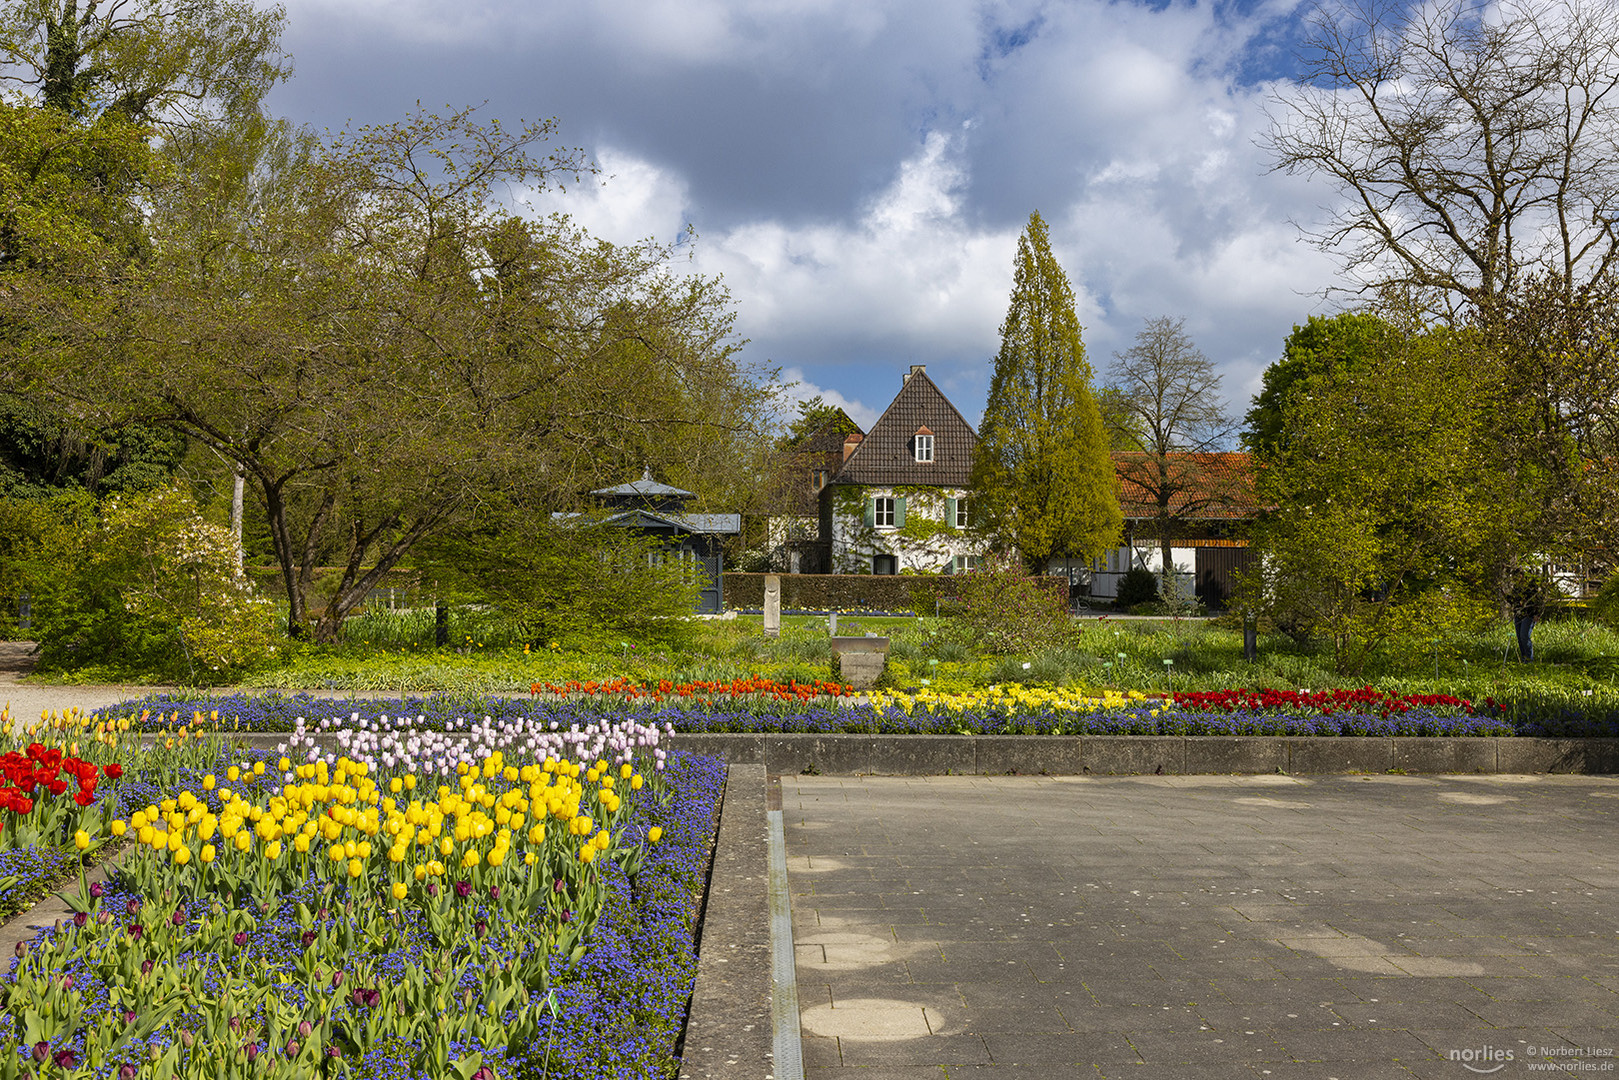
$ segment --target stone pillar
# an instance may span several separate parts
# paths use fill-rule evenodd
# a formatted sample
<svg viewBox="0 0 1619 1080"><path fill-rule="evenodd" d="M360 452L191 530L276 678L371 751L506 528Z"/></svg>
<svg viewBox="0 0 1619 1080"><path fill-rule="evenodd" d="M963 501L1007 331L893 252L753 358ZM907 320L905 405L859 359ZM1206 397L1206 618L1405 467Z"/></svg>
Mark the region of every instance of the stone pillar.
<svg viewBox="0 0 1619 1080"><path fill-rule="evenodd" d="M764 580L764 593L763 616L764 632L767 637L779 637L781 625L781 586L779 574L766 574Z"/></svg>

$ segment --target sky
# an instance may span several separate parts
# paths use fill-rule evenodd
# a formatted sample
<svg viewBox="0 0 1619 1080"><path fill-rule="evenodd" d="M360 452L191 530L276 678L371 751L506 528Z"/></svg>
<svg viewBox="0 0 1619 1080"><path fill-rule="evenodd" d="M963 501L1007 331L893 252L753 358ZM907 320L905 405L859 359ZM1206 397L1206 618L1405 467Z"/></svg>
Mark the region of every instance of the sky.
<svg viewBox="0 0 1619 1080"><path fill-rule="evenodd" d="M909 365L920 364L975 427L982 413L1010 292L1017 237L1037 209L1074 288L1085 346L1099 383L1149 318L1174 316L1221 373L1220 393L1239 419L1293 325L1339 306L1321 292L1336 280L1336 262L1300 238L1299 226L1322 220L1336 193L1316 180L1272 171L1260 140L1289 85L1301 13L1293 0L1206 4L1073 0L285 0L295 76L271 98L275 112L318 129L397 120L415 109L473 106L505 123L556 117L558 145L583 148L601 172L537 200L612 242L675 241L694 230L681 265L725 279L748 360L780 369L794 399L819 394L868 428L893 398Z"/></svg>

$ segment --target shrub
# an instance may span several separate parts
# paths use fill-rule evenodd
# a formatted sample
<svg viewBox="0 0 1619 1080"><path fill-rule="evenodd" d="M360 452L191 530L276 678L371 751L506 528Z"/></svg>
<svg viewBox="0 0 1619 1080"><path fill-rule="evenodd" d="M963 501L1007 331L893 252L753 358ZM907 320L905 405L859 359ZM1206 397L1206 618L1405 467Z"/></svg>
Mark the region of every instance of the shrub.
<svg viewBox="0 0 1619 1080"><path fill-rule="evenodd" d="M1607 580L1590 603L1589 612L1594 620L1611 628L1619 629L1619 572Z"/></svg>
<svg viewBox="0 0 1619 1080"><path fill-rule="evenodd" d="M1117 604L1119 608L1127 610L1141 604L1151 603L1158 598L1159 582L1158 575L1142 567L1133 567L1120 578L1117 589Z"/></svg>
<svg viewBox="0 0 1619 1080"><path fill-rule="evenodd" d="M81 534L81 547L62 589L55 595L40 637L42 666L58 668L104 665L196 685L225 683L267 659L278 647L273 605L257 595L241 568L239 547L229 530L201 519L190 493L176 485L138 495L110 499L104 506L100 527Z"/></svg>
<svg viewBox="0 0 1619 1080"><path fill-rule="evenodd" d="M1066 583L1061 579L1030 578L1014 567L993 567L960 575L960 607L956 620L977 648L992 654L1004 654L1036 650L1062 641L1073 627L1066 606ZM1060 592L1047 586L1053 580L1065 586Z"/></svg>

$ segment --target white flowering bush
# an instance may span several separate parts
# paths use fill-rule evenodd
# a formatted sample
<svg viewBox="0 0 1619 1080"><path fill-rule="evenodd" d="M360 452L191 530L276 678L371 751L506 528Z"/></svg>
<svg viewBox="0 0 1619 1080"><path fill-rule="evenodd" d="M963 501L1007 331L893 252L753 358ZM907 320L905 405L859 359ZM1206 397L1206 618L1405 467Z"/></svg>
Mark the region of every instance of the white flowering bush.
<svg viewBox="0 0 1619 1080"><path fill-rule="evenodd" d="M258 595L242 570L238 543L231 532L202 518L190 493L178 484L140 494L109 499L103 506L101 523L93 536L83 536L82 554L42 637L42 655L49 666L65 668L101 667L199 684L224 683L273 656L278 644L274 604Z"/></svg>

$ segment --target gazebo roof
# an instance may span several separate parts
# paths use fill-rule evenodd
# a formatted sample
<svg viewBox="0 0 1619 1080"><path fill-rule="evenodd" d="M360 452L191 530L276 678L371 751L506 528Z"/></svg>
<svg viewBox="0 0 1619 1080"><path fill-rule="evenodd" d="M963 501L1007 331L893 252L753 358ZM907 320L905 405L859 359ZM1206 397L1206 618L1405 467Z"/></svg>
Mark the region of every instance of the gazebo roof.
<svg viewBox="0 0 1619 1080"><path fill-rule="evenodd" d="M643 496L679 497L692 498L694 493L657 482L652 477L648 466L640 480L593 491L589 494L601 496Z"/></svg>

